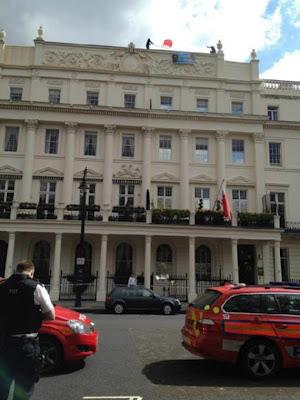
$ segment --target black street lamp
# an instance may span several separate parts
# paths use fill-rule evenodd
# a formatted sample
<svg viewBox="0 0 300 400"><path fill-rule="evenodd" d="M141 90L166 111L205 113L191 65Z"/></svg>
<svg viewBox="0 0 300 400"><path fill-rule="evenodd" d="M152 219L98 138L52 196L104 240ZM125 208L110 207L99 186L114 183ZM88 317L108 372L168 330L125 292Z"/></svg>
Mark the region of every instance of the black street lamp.
<svg viewBox="0 0 300 400"><path fill-rule="evenodd" d="M75 303L75 307L81 307L81 296L84 289L84 283L86 279L86 249L84 237L85 233L86 208L86 198L88 186L86 182L87 166L84 170L83 177L81 183L79 187L81 195L80 208L80 212L79 216L81 221L81 227L79 247L76 254L75 273L75 292L76 296Z"/></svg>

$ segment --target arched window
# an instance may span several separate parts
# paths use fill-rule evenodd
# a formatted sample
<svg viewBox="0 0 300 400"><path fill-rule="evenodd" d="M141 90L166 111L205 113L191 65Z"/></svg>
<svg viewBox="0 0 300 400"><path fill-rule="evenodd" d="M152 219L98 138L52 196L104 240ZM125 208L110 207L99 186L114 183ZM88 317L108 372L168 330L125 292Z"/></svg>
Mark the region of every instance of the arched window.
<svg viewBox="0 0 300 400"><path fill-rule="evenodd" d="M170 246L166 244L163 244L158 246L156 254L156 275L161 276L167 276L172 274L173 270L173 254L172 250Z"/></svg>
<svg viewBox="0 0 300 400"><path fill-rule="evenodd" d="M210 280L211 278L211 252L209 248L207 246L201 245L196 250L195 258L196 270L196 279L199 280Z"/></svg>
<svg viewBox="0 0 300 400"><path fill-rule="evenodd" d="M5 273L6 258L7 254L7 248L8 246L6 241L0 240L0 277L4 277Z"/></svg>
<svg viewBox="0 0 300 400"><path fill-rule="evenodd" d="M86 276L90 276L91 275L92 267L92 246L89 242L85 241L84 240L83 246L84 244L84 252L83 254L81 253L80 244L77 245L76 250L75 259L75 264L78 257L82 258L84 254L85 262L85 268Z"/></svg>
<svg viewBox="0 0 300 400"><path fill-rule="evenodd" d="M120 284L127 284L129 277L132 273L132 269L133 253L132 246L127 243L120 243L117 248L116 255L116 264L115 279L115 283Z"/></svg>
<svg viewBox="0 0 300 400"><path fill-rule="evenodd" d="M35 277L43 283L48 284L50 280L50 243L44 240L42 240L35 243L35 244L33 252L33 262L35 266Z"/></svg>

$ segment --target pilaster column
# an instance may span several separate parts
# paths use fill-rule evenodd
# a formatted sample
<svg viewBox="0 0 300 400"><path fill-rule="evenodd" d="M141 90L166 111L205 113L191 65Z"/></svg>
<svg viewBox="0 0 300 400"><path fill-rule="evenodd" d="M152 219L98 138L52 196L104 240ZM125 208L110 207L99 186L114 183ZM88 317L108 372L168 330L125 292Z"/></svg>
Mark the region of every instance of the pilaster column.
<svg viewBox="0 0 300 400"><path fill-rule="evenodd" d="M7 252L5 268L5 278L8 278L12 273L14 268L13 267L14 256L15 242L15 232L9 232L9 239Z"/></svg>
<svg viewBox="0 0 300 400"><path fill-rule="evenodd" d="M99 275L99 283L97 293L97 301L105 301L106 297L106 277L107 257L107 252L108 236L106 235L102 235L101 242L101 249Z"/></svg>
<svg viewBox="0 0 300 400"><path fill-rule="evenodd" d="M190 204L189 185L189 138L191 131L189 130L180 130L179 132L181 141L181 145L180 176L180 205L181 209L189 209Z"/></svg>
<svg viewBox="0 0 300 400"><path fill-rule="evenodd" d="M56 233L55 236L55 245L54 254L53 271L51 279L50 294L52 301L58 301L59 299L60 274L61 268L61 254L62 234L60 233Z"/></svg>
<svg viewBox="0 0 300 400"><path fill-rule="evenodd" d="M142 178L142 191L141 195L142 199L142 206L146 207L146 193L148 189L150 193L151 185L151 160L152 140L152 136L154 132L154 128L146 127L142 127L143 135L143 155Z"/></svg>
<svg viewBox="0 0 300 400"><path fill-rule="evenodd" d="M274 244L274 257L275 277L275 281L277 282L281 282L282 280L281 262L280 255L280 241L275 241Z"/></svg>
<svg viewBox="0 0 300 400"><path fill-rule="evenodd" d="M225 172L226 164L226 150L225 143L226 137L228 133L227 131L217 131L216 133L217 149L217 158L216 162L217 166L217 179L218 189L219 189L222 182L226 177L226 170Z"/></svg>
<svg viewBox="0 0 300 400"><path fill-rule="evenodd" d="M238 260L238 253L237 246L238 242L236 239L232 239L232 271L233 283L239 283L239 277Z"/></svg>
<svg viewBox="0 0 300 400"><path fill-rule="evenodd" d="M116 125L105 125L105 133L104 156L104 165L103 188L103 195L102 202L104 213L108 214L111 208L112 196L112 175L113 153L113 136L116 129ZM104 216L106 220L107 215L104 215Z"/></svg>
<svg viewBox="0 0 300 400"><path fill-rule="evenodd" d="M264 283L269 283L269 282L274 280L274 275L273 268L271 272L270 263L270 254L271 252L270 243L269 241L265 241L263 244L263 249L262 253L263 257L264 279Z"/></svg>
<svg viewBox="0 0 300 400"><path fill-rule="evenodd" d="M151 236L147 235L146 237L145 235L145 257L144 276L145 280L144 284L146 288L150 288L151 282L151 243L152 239Z"/></svg>
<svg viewBox="0 0 300 400"><path fill-rule="evenodd" d="M72 203L73 183L74 168L75 146L75 140L76 134L77 124L72 122L65 122L66 129L65 132L66 133L65 140L65 157L64 170L63 193L63 202L65 206Z"/></svg>
<svg viewBox="0 0 300 400"><path fill-rule="evenodd" d="M265 193L265 139L263 133L254 133L255 156L255 166L256 188L256 212L261 214L263 207L263 196Z"/></svg>
<svg viewBox="0 0 300 400"><path fill-rule="evenodd" d="M37 120L25 120L26 127L27 133L26 131L25 149L23 169L22 187L21 202L30 202L32 194L32 178L33 172L34 150L35 138L36 130L38 122Z"/></svg>
<svg viewBox="0 0 300 400"><path fill-rule="evenodd" d="M195 238L193 237L189 237L189 281L188 279L189 284L188 299L189 302L193 301L196 297L197 296L196 292L196 288L195 267Z"/></svg>

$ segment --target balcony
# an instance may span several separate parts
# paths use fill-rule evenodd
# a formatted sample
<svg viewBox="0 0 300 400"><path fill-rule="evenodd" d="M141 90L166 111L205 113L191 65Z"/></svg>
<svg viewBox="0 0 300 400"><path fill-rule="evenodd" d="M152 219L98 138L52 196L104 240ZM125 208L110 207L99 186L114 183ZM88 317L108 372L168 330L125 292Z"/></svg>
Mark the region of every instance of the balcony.
<svg viewBox="0 0 300 400"><path fill-rule="evenodd" d="M188 225L190 222L190 214L189 210L171 209L153 209L152 212L152 223L155 224L169 224L184 225Z"/></svg>
<svg viewBox="0 0 300 400"><path fill-rule="evenodd" d="M231 226L231 221L225 219L223 214L221 211L205 210L198 210L195 215L195 224L198 225L203 225L224 226Z"/></svg>
<svg viewBox="0 0 300 400"><path fill-rule="evenodd" d="M11 210L11 203L9 202L0 202L0 219L8 219L10 218Z"/></svg>
<svg viewBox="0 0 300 400"><path fill-rule="evenodd" d="M81 220L80 211L81 206L78 204L70 204L68 205L67 205L64 211L64 217L63 215L64 220ZM87 212L86 216L86 220L91 221L102 221L102 217L100 213L100 206L98 205L87 205L86 208L86 212Z"/></svg>
<svg viewBox="0 0 300 400"><path fill-rule="evenodd" d="M286 221L285 228L285 233L295 233L300 234L300 221Z"/></svg>
<svg viewBox="0 0 300 400"><path fill-rule="evenodd" d="M146 212L144 208L142 207L130 207L115 206L112 210L112 214L109 218L109 221L116 222L114 221L123 222L146 222Z"/></svg>
<svg viewBox="0 0 300 400"><path fill-rule="evenodd" d="M55 209L54 204L40 204L25 202L21 203L20 202L17 212L17 219L57 219L57 217L55 213Z"/></svg>
<svg viewBox="0 0 300 400"><path fill-rule="evenodd" d="M270 229L274 228L274 215L270 213L238 213L237 218L237 224L239 227L252 228L266 228Z"/></svg>
<svg viewBox="0 0 300 400"><path fill-rule="evenodd" d="M300 82L296 81L271 80L263 80L262 83L262 88L264 92L269 93L276 93L280 92L283 94L289 94L289 93L294 96L300 96Z"/></svg>

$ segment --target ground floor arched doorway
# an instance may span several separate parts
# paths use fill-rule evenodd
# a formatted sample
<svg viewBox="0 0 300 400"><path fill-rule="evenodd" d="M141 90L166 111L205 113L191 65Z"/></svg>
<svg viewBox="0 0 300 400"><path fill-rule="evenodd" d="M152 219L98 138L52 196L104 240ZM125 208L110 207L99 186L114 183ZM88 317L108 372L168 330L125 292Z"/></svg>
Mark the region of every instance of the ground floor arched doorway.
<svg viewBox="0 0 300 400"><path fill-rule="evenodd" d="M116 255L115 283L118 284L127 284L129 276L132 274L133 255L133 251L132 246L127 243L120 243L117 248Z"/></svg>

